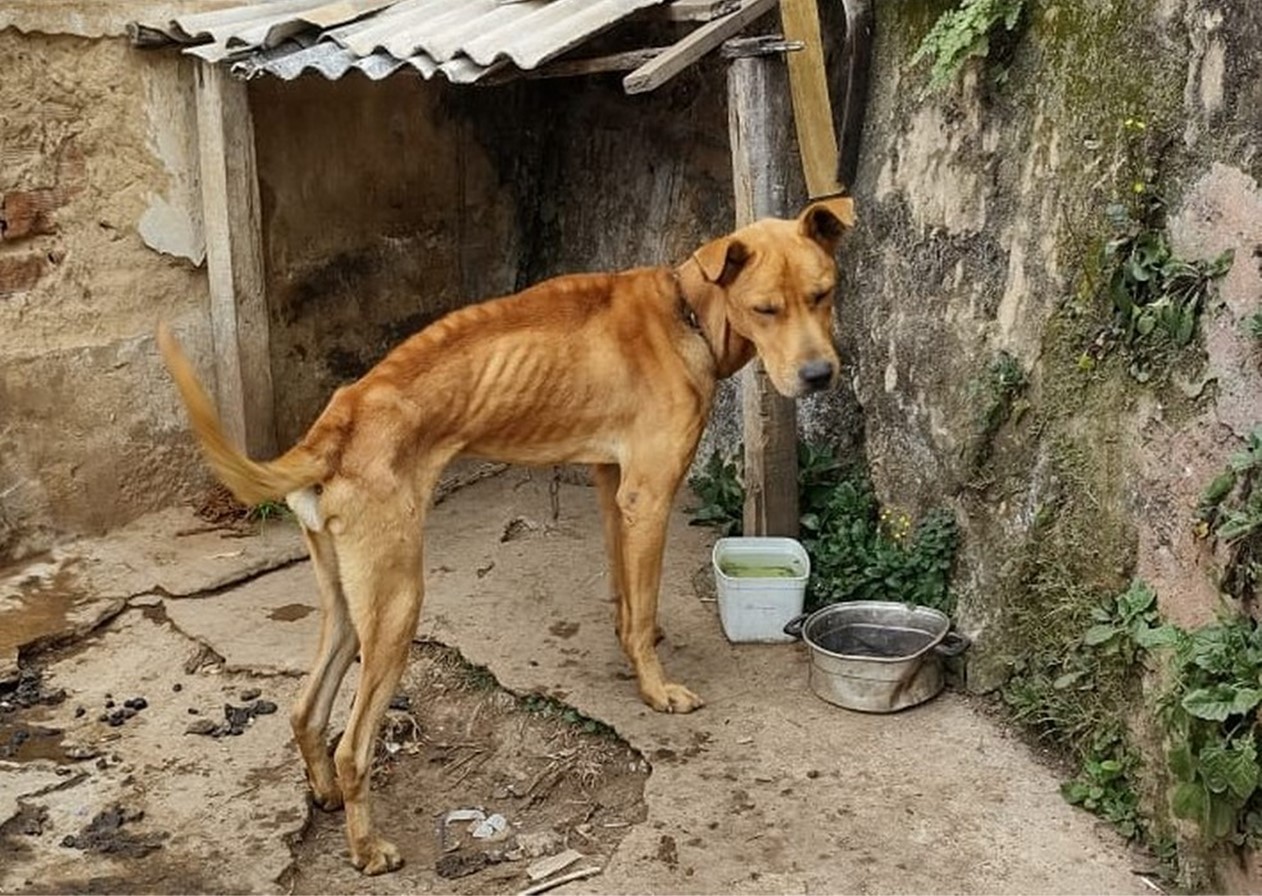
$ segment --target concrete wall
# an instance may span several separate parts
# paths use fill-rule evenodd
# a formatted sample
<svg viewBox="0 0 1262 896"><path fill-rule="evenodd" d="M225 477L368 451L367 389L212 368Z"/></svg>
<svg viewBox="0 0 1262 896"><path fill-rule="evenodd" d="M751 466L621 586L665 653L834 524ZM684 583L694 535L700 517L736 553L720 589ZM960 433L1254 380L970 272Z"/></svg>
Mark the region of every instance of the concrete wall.
<svg viewBox="0 0 1262 896"><path fill-rule="evenodd" d="M260 184L278 444L289 446L305 431L336 387L361 375L398 342L438 316L469 301L511 292L517 277L521 239L516 226L516 193L499 173L468 121L452 112L464 90L404 75L376 83L356 75L332 83L318 77L288 82L266 79L250 84Z"/></svg>
<svg viewBox="0 0 1262 896"><path fill-rule="evenodd" d="M195 460L181 413L154 352L150 333L158 317L193 322L206 334L206 276L194 266L201 254L199 208L190 171L192 104L183 61L140 56L122 41L28 33L0 29L0 58L5 59L0 89L0 192L4 230L0 242L0 562L40 549L65 532L96 532L188 495ZM189 349L200 361L207 358L208 339L193 339Z"/></svg>

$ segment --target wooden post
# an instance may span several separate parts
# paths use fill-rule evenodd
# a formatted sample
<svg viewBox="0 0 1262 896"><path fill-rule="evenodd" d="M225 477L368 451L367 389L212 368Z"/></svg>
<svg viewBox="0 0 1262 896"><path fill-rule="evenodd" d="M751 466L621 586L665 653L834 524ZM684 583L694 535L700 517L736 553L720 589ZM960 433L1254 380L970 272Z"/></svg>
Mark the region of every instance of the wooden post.
<svg viewBox="0 0 1262 896"><path fill-rule="evenodd" d="M199 61L195 75L202 200L209 283L211 317L219 411L227 434L253 457L268 458L276 453L269 343L269 324L266 304L260 214L253 127L245 84L229 77L221 66Z"/></svg>
<svg viewBox="0 0 1262 896"><path fill-rule="evenodd" d="M768 56L756 41L730 42L724 54L732 58L728 72L729 131L731 144L737 227L763 217L788 215L788 159L792 157L792 139L785 66L780 52ZM797 451L796 402L776 394L761 364L757 359L741 371L741 383L745 456L745 481L744 534L749 535L775 535L796 537L798 530Z"/></svg>
<svg viewBox="0 0 1262 896"><path fill-rule="evenodd" d="M787 61L796 133L809 199L838 194L841 190L837 180L837 145L822 46L819 14L816 0L780 0L780 16L785 39L803 41L804 51L788 55Z"/></svg>

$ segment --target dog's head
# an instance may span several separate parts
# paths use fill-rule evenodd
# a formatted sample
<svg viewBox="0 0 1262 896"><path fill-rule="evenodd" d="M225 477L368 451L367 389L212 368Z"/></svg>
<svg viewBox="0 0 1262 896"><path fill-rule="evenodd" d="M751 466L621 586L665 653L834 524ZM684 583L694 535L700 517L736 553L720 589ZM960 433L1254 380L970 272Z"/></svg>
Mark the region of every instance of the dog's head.
<svg viewBox="0 0 1262 896"><path fill-rule="evenodd" d="M775 389L786 397L797 397L834 386L839 375L839 359L830 333L837 272L834 253L843 231L854 224L853 200L845 196L812 203L794 220L764 219L700 247L691 258L699 270L696 306L718 355L720 376L730 375L750 358L750 345L761 359Z"/></svg>

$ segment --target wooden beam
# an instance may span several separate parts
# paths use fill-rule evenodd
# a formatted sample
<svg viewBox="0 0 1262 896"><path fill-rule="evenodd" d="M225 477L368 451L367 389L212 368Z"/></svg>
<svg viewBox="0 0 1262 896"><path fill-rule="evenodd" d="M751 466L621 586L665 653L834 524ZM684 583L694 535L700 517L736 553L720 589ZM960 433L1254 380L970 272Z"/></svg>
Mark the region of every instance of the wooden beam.
<svg viewBox="0 0 1262 896"><path fill-rule="evenodd" d="M758 55L732 59L728 74L728 103L737 227L767 216L784 216L788 213L789 189L785 160L791 154L791 125L784 100L787 90L785 65L779 56ZM797 444L796 403L777 394L758 360L746 366L741 374L746 496L744 510L744 534L798 536Z"/></svg>
<svg viewBox="0 0 1262 896"><path fill-rule="evenodd" d="M844 74L844 85L840 102L841 110L838 124L839 144L837 179L844 188L852 188L856 178L867 98L875 25L872 4L875 0L843 0L846 28L841 57L841 67Z"/></svg>
<svg viewBox="0 0 1262 896"><path fill-rule="evenodd" d="M629 94L643 93L656 89L718 46L727 39L736 35L748 25L772 9L779 0L743 0L738 10L722 18L717 19L699 27L673 46L646 64L627 75L623 80L624 91Z"/></svg>
<svg viewBox="0 0 1262 896"><path fill-rule="evenodd" d="M600 56L552 62L532 70L520 70L510 67L475 81L476 86L495 86L518 80L571 77L636 69L665 51L667 47L649 47Z"/></svg>
<svg viewBox="0 0 1262 896"><path fill-rule="evenodd" d="M229 77L223 67L200 61L195 70L195 82L203 216L206 245L212 330L219 409L227 435L254 457L273 457L276 452L269 342L269 323L266 305L259 198L253 129L245 83Z"/></svg>
<svg viewBox="0 0 1262 896"><path fill-rule="evenodd" d="M669 21L687 21L708 22L737 10L740 5L740 0L675 0L665 5L663 12L665 16Z"/></svg>
<svg viewBox="0 0 1262 896"><path fill-rule="evenodd" d="M809 198L838 194L841 190L837 178L837 145L822 46L819 15L816 0L780 0L781 23L786 40L800 40L806 45L804 51L790 55L787 60L793 112L800 155Z"/></svg>

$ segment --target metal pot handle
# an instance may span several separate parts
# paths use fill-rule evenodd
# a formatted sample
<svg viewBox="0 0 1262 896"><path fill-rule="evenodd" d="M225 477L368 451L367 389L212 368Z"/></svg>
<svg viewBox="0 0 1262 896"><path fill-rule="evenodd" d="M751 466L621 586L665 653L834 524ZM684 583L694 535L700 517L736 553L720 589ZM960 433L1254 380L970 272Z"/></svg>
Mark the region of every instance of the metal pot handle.
<svg viewBox="0 0 1262 896"><path fill-rule="evenodd" d="M783 628L784 634L794 638L800 639L802 636L803 627L806 620L810 615L809 613L802 613L792 619L785 624Z"/></svg>
<svg viewBox="0 0 1262 896"><path fill-rule="evenodd" d="M944 657L956 657L963 653L971 644L971 640L965 635L956 631L948 631L943 638L934 648L937 654Z"/></svg>

